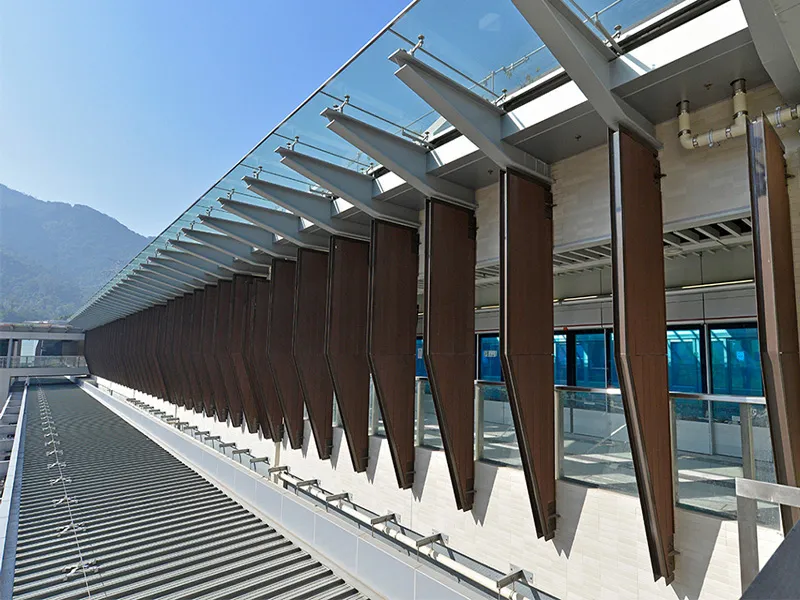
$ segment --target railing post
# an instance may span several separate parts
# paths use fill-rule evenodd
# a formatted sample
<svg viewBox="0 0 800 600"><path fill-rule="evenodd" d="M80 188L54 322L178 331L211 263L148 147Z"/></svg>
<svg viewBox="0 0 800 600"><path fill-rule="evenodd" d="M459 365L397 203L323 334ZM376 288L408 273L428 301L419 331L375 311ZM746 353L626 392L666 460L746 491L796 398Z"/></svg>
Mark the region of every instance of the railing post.
<svg viewBox="0 0 800 600"><path fill-rule="evenodd" d="M564 408L561 402L561 398L558 390L554 390L555 416L555 423L556 431L555 440L556 446L555 450L556 464L556 475L557 479L563 478L564 448Z"/></svg>
<svg viewBox="0 0 800 600"><path fill-rule="evenodd" d="M677 438L678 434L677 427L677 411L674 397L670 396L669 400L670 408L670 431L672 454L673 488L673 504L677 506L679 499L679 474L678 451L678 445Z"/></svg>
<svg viewBox="0 0 800 600"><path fill-rule="evenodd" d="M424 440L425 429L424 424L424 407L423 403L425 380L421 378L416 378L415 387L415 447L422 447Z"/></svg>
<svg viewBox="0 0 800 600"><path fill-rule="evenodd" d="M370 379L370 403L369 426L369 435L372 436L376 435L378 424L378 412L379 412L374 384L371 376Z"/></svg>
<svg viewBox="0 0 800 600"><path fill-rule="evenodd" d="M737 510L737 521L739 548L741 587L743 593L747 589L758 574L759 570L758 543L757 516L757 500L741 496L737 492L736 498Z"/></svg>
<svg viewBox="0 0 800 600"><path fill-rule="evenodd" d="M474 460L479 461L483 457L484 443L484 405L482 387L480 383L476 381L474 384L474 413L475 417L474 434Z"/></svg>
<svg viewBox="0 0 800 600"><path fill-rule="evenodd" d="M756 479L756 471L753 434L752 421L752 413L750 404L746 403L739 403L740 417L740 428L742 451L742 455L743 477L747 479Z"/></svg>

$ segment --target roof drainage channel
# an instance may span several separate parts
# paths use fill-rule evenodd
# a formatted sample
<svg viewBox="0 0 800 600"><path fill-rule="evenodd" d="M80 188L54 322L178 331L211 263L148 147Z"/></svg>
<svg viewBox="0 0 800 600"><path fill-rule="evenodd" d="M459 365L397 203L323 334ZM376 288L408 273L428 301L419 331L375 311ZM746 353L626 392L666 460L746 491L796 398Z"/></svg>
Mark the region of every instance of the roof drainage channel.
<svg viewBox="0 0 800 600"><path fill-rule="evenodd" d="M305 598L337 599L364 598L354 587L196 473L150 439L73 384L30 386L31 403L26 429L13 598L20 600L62 600L84 598L158 598L162 600L192 599Z"/></svg>

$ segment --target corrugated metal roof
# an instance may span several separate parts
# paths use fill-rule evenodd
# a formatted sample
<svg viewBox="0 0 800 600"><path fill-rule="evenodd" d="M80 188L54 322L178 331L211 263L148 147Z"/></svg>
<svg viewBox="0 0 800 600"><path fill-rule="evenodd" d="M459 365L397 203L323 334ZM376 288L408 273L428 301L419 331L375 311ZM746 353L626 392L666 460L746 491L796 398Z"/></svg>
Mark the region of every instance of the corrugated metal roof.
<svg viewBox="0 0 800 600"><path fill-rule="evenodd" d="M15 600L96 598L157 599L312 598L327 599L364 598L353 587L189 468L72 384L31 389L29 394L14 591Z"/></svg>

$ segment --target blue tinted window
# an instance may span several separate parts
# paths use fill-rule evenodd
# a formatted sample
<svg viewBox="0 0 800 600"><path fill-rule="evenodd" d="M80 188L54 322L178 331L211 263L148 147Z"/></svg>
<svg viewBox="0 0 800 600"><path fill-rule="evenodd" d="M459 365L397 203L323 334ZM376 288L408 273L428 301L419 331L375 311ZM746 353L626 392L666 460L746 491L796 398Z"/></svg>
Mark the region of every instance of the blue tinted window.
<svg viewBox="0 0 800 600"><path fill-rule="evenodd" d="M566 334L554 334L554 379L555 385L567 385L567 338Z"/></svg>
<svg viewBox="0 0 800 600"><path fill-rule="evenodd" d="M500 341L498 335L479 335L479 371L478 376L480 380L498 382L503 380L500 356Z"/></svg>
<svg viewBox="0 0 800 600"><path fill-rule="evenodd" d="M605 335L602 331L593 333L575 333L576 385L580 387L606 388L606 358Z"/></svg>
<svg viewBox="0 0 800 600"><path fill-rule="evenodd" d="M703 389L703 373L701 360L700 329L687 329L685 330L668 330L667 335L667 345L669 389L673 391L702 393ZM614 355L614 332L609 333L609 387L619 387L618 375Z"/></svg>
<svg viewBox="0 0 800 600"><path fill-rule="evenodd" d="M619 388L619 382L617 369L615 356L614 333L612 330L609 334L609 349L608 353L609 367L609 387Z"/></svg>
<svg viewBox="0 0 800 600"><path fill-rule="evenodd" d="M423 338L419 336L416 340L416 377L427 377L427 371L424 359L423 350Z"/></svg>
<svg viewBox="0 0 800 600"><path fill-rule="evenodd" d="M701 359L701 335L699 329L676 329L667 331L667 344L669 387L670 391L703 393L703 369Z"/></svg>
<svg viewBox="0 0 800 600"><path fill-rule="evenodd" d="M722 328L710 330L711 358L712 393L719 394L742 395L752 395L759 396L763 394L757 327L743 327L741 328Z"/></svg>

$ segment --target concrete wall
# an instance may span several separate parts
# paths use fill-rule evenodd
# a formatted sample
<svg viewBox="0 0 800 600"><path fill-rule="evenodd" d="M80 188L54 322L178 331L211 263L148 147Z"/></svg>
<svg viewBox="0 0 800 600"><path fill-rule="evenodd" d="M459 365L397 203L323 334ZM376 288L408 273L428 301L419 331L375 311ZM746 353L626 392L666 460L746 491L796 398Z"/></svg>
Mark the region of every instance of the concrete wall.
<svg viewBox="0 0 800 600"><path fill-rule="evenodd" d="M611 598L726 600L740 596L737 522L681 509L676 510L676 580L671 586L654 583L638 498L559 481L557 490L559 523L554 543L536 539L523 473L519 469L480 462L476 466L476 497L474 510L464 513L457 510L443 452L422 448L417 449L416 482L411 490L398 490L385 438L371 437L369 466L366 474L354 474L342 430L335 428L332 459L324 462L317 457L310 427L306 424L304 449L291 451L285 443L277 447L272 442L145 395L99 380L125 395L135 395L172 414L263 456L270 456L274 464L287 465L302 478L318 478L323 486L333 491L350 491L356 502L379 513L390 512L400 514L400 522L424 534L435 531L446 534L452 547L505 572L513 565L533 572L533 584L546 592L565 599ZM759 529L759 550L762 565L783 539L776 530Z"/></svg>

